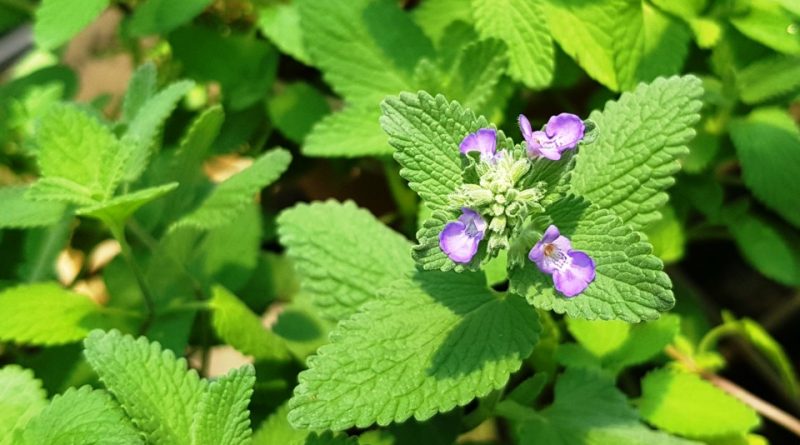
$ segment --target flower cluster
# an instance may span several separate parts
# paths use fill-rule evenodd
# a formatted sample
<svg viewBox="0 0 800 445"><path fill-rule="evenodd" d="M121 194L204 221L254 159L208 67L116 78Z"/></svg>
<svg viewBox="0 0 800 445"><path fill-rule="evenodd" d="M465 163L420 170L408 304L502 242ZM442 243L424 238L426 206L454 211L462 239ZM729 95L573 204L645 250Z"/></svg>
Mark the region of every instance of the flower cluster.
<svg viewBox="0 0 800 445"><path fill-rule="evenodd" d="M523 115L519 116L520 129L525 141L525 153L520 154L509 150L497 150L497 135L494 129L483 128L466 136L459 146L460 154L467 156L474 152L479 155L473 166L478 180L460 186L451 196L451 200L462 212L457 219L446 224L439 236L439 247L453 262L468 264L477 253L481 242L486 239L486 251L490 257L509 247L511 239L519 235L526 219L545 210L539 203L545 192L543 183L531 183L525 177L531 170L531 160L539 158L559 161L564 151L575 148L584 137L585 127L579 116L563 113L552 117L542 131L533 131L529 120ZM570 241L559 233L558 229L551 225L542 238L531 250L528 257L542 272L552 275L556 289L569 298L582 292L594 278L594 262L583 252L572 250Z"/></svg>

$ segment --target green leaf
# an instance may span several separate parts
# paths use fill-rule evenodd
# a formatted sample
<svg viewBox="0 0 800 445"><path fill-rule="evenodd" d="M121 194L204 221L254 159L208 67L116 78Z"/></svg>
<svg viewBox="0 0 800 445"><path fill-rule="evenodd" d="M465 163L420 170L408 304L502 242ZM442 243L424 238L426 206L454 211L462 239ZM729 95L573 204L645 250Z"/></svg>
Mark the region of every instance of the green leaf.
<svg viewBox="0 0 800 445"><path fill-rule="evenodd" d="M243 303L238 298L221 286L215 286L212 290L212 298L208 304L213 311L212 316L212 325L216 334L226 343L244 354L253 356L257 360L285 361L290 356L282 339L264 327L261 320Z"/></svg>
<svg viewBox="0 0 800 445"><path fill-rule="evenodd" d="M31 371L15 365L7 365L0 369L0 445L12 445L12 434L15 430L24 428L30 419L36 416L47 404L46 394L40 381L36 379Z"/></svg>
<svg viewBox="0 0 800 445"><path fill-rule="evenodd" d="M800 88L800 57L778 55L762 59L749 65L737 73L736 84L741 100L747 104L756 104L796 91Z"/></svg>
<svg viewBox="0 0 800 445"><path fill-rule="evenodd" d="M145 103L156 93L157 87L157 73L155 64L150 61L139 66L134 72L130 80L123 100L121 121L126 122L130 122L136 115Z"/></svg>
<svg viewBox="0 0 800 445"><path fill-rule="evenodd" d="M193 369L188 371L185 359L176 359L171 351L163 351L159 343L150 343L144 336L136 339L130 336L124 336L117 331L106 332L95 330L85 340L85 357L106 387L120 403L137 428L147 436L149 442L156 444L173 445L190 444L190 429L194 413L198 411L206 385Z"/></svg>
<svg viewBox="0 0 800 445"><path fill-rule="evenodd" d="M639 85L633 92L623 94L616 102L608 102L602 112L594 112L589 116L597 125L598 139L593 143L585 146L580 151L572 179L573 190L600 207L612 210L626 223L638 230L659 218L658 210L667 202L668 197L664 190L674 183L673 175L679 170L678 157L687 153L686 145L694 135L693 125L699 120L700 98L702 91L700 80L693 76L658 78L653 83Z"/></svg>
<svg viewBox="0 0 800 445"><path fill-rule="evenodd" d="M360 209L352 202L341 203L330 201L324 203L302 204L283 212L278 219L278 229L281 243L287 248L287 254L294 262L303 290L311 295L315 304L325 316L335 319L343 319L355 312L363 303L376 299L378 290L397 280L411 275L416 270L410 254L410 242L380 222L366 210Z"/></svg>
<svg viewBox="0 0 800 445"><path fill-rule="evenodd" d="M663 351L665 347L671 343L680 330L680 318L674 315L665 314L659 320L633 325L619 321L591 321L568 318L568 328L573 337L588 351L599 360L603 367L615 373L627 367L644 363Z"/></svg>
<svg viewBox="0 0 800 445"><path fill-rule="evenodd" d="M365 0L332 0L321 2L310 0L301 0L296 3L300 16L300 23L305 45L313 61L322 71L325 79L335 91L349 101L357 100L363 103L376 103L386 95L412 89L408 75L393 64L391 52L385 51L374 38L366 22L365 13L371 4L385 12L383 5L397 7L384 0L376 2ZM400 23L393 23L387 20L403 13L397 10L396 14L371 16L378 31L391 31L396 35L421 33L406 16ZM404 42L400 39L389 51L402 49Z"/></svg>
<svg viewBox="0 0 800 445"><path fill-rule="evenodd" d="M211 28L199 26L185 26L169 34L169 41L174 55L182 65L185 75L194 79L219 83L222 88L222 96L231 111L242 110L258 103L269 93L277 74L278 53L268 42L240 33L221 33Z"/></svg>
<svg viewBox="0 0 800 445"><path fill-rule="evenodd" d="M176 222L170 229L173 230L182 227L191 227L201 230L208 230L222 226L234 221L253 200L254 195L262 189L276 180L286 169L291 161L291 153L281 148L276 148L262 155L249 167L216 186L205 200L193 211Z"/></svg>
<svg viewBox="0 0 800 445"><path fill-rule="evenodd" d="M38 47L47 50L53 50L65 43L92 22L109 5L109 0L43 0L37 10L34 22L34 39Z"/></svg>
<svg viewBox="0 0 800 445"><path fill-rule="evenodd" d="M311 65L311 61L303 43L303 38L300 25L300 15L298 9L294 3L285 4L280 3L269 5L260 10L258 24L262 33L268 37L282 53L288 54L297 60L307 65Z"/></svg>
<svg viewBox="0 0 800 445"><path fill-rule="evenodd" d="M663 261L668 264L673 263L681 259L684 255L686 240L682 223L678 218L672 206L668 205L661 209L663 218L646 226L643 231L653 246L653 253Z"/></svg>
<svg viewBox="0 0 800 445"><path fill-rule="evenodd" d="M459 0L425 0L411 12L414 20L431 40L439 43L449 25L457 21L468 23L473 22L472 6L469 1ZM442 45L442 50L447 45Z"/></svg>
<svg viewBox="0 0 800 445"><path fill-rule="evenodd" d="M747 211L735 211L729 208L722 211L722 219L727 226L744 258L758 271L769 278L789 286L800 285L800 247L795 237L761 217Z"/></svg>
<svg viewBox="0 0 800 445"><path fill-rule="evenodd" d="M639 233L634 231L610 211L593 206L571 195L548 208L548 214L564 236L571 240L574 249L585 252L593 259L596 266L596 278L583 293L573 298L566 298L554 289L552 278L538 270L534 264L527 260L510 271L510 285L512 290L527 298L529 302L538 308L567 314L575 318L611 320L615 319L633 323L658 318L660 314L675 305L669 278L662 270L663 266L660 260L651 254L652 248Z"/></svg>
<svg viewBox="0 0 800 445"><path fill-rule="evenodd" d="M470 110L465 110L458 102L450 102L442 95L432 96L425 92L415 94L403 93L398 96L386 98L381 104L383 115L380 119L381 126L389 136L389 142L396 150L394 156L402 168L400 173L409 183L409 187L418 193L428 207L434 211L448 207L448 195L462 183L462 170L458 147L465 136L480 129L491 126L484 117L476 117ZM500 132L499 140L504 141L504 135Z"/></svg>
<svg viewBox="0 0 800 445"><path fill-rule="evenodd" d="M36 143L38 147L38 163L43 179L31 188L27 196L31 199L65 201L80 203L85 203L94 199L101 200L110 198L122 176L123 164L128 156L123 147L107 127L86 112L74 105L55 105L41 119L36 134Z"/></svg>
<svg viewBox="0 0 800 445"><path fill-rule="evenodd" d="M26 198L26 194L29 190L29 186L9 186L0 188L0 202L2 202L3 210L0 214L0 228L14 228L18 229L53 225L59 221L64 214L66 207L64 203L47 201L36 201Z"/></svg>
<svg viewBox="0 0 800 445"><path fill-rule="evenodd" d="M629 404L624 394L615 387L612 378L594 371L582 369L569 369L558 378L555 387L555 400L552 405L538 413L533 413L533 417L520 423L518 427L518 435L520 443L538 443L552 445L579 445L602 444L627 445L700 445L696 443L673 437L663 433L651 430L639 422L637 413Z"/></svg>
<svg viewBox="0 0 800 445"><path fill-rule="evenodd" d="M0 317L0 340L32 345L55 345L69 343L81 340L94 328L106 327L108 323L100 307L88 297L64 289L53 283L21 285L0 292L0 305L7 311L5 316Z"/></svg>
<svg viewBox="0 0 800 445"><path fill-rule="evenodd" d="M482 397L506 384L510 374L520 368L523 359L529 355L538 338L539 326L535 311L516 296L501 297L487 289L483 274L426 272L418 274L414 280L402 279L384 290L382 298L366 303L359 312L339 324L331 335L332 344L321 347L317 355L308 360L309 369L299 374L299 383L290 402L289 420L297 428L344 430L353 426L363 428L375 423L382 425L404 421L411 417L422 420L467 404L476 397Z"/></svg>
<svg viewBox="0 0 800 445"><path fill-rule="evenodd" d="M291 445L304 444L306 439L310 432L307 430L301 430L293 428L290 424L287 417L289 411L288 402L282 405L265 420L254 433L251 445L275 445L282 444Z"/></svg>
<svg viewBox="0 0 800 445"><path fill-rule="evenodd" d="M193 81L184 80L171 84L153 96L140 106L139 110L129 123L126 131L122 139L126 149L130 151L129 158L125 164L124 177L125 182L131 182L139 178L149 162L153 146L158 132L183 97L194 85Z"/></svg>
<svg viewBox="0 0 800 445"><path fill-rule="evenodd" d="M284 136L300 145L313 126L317 122L330 112L330 106L323 95L316 89L307 83L303 82L298 82L287 85L267 101L267 107L268 113L272 122ZM376 116L373 120L374 126L374 132L380 134ZM349 137L349 132L344 132L330 139L338 140L346 133Z"/></svg>
<svg viewBox="0 0 800 445"><path fill-rule="evenodd" d="M542 4L553 38L569 56L573 58L590 76L614 91L628 90L635 85L637 68L642 57L644 45L644 38L642 8L639 2L633 2L626 0L614 0L599 2L586 2L582 0L545 0Z"/></svg>
<svg viewBox="0 0 800 445"><path fill-rule="evenodd" d="M69 211L63 215L61 219L51 226L26 230L22 250L22 260L17 268L17 273L21 280L31 283L57 279L55 267L58 255L68 245L74 226L74 217Z"/></svg>
<svg viewBox="0 0 800 445"><path fill-rule="evenodd" d="M90 206L78 209L76 215L91 217L103 221L109 226L118 225L124 225L128 218L142 206L151 202L174 190L179 184L175 182L163 185L144 189L128 194L121 195L109 200Z"/></svg>
<svg viewBox="0 0 800 445"><path fill-rule="evenodd" d="M472 0L472 6L476 28L483 37L500 39L507 45L509 54L509 76L530 88L541 89L549 85L552 80L555 64L553 42L546 22L542 20L544 0Z"/></svg>
<svg viewBox="0 0 800 445"><path fill-rule="evenodd" d="M737 119L730 123L731 136L741 165L744 181L755 197L795 226L800 227L800 184L795 178L800 169L800 131L794 121L784 110L773 108L758 108L744 119Z"/></svg>
<svg viewBox="0 0 800 445"><path fill-rule="evenodd" d="M680 73L689 53L689 45L692 37L690 29L686 25L653 7L646 2L642 2L643 14L644 46L642 58L637 69L636 80L649 82L660 76L668 76Z"/></svg>
<svg viewBox="0 0 800 445"><path fill-rule="evenodd" d="M458 53L452 77L445 88L452 97L460 100L464 107L474 110L481 110L490 102L497 89L500 80L505 71L507 62L506 47L502 42L493 39L474 42L467 45Z"/></svg>
<svg viewBox="0 0 800 445"><path fill-rule="evenodd" d="M250 442L251 432L249 411L248 407L256 379L255 370L252 365L245 365L210 383L201 400L199 410L195 415L191 432L193 445L242 445Z"/></svg>
<svg viewBox="0 0 800 445"><path fill-rule="evenodd" d="M795 398L800 393L796 373L791 361L781 345L775 338L770 335L768 331L757 322L748 318L743 318L737 322L740 331L745 338L770 361L779 374L788 392Z"/></svg>
<svg viewBox="0 0 800 445"><path fill-rule="evenodd" d="M752 0L747 3L749 10L745 15L731 17L731 23L743 34L760 43L785 54L800 55L800 39L796 31L791 33L787 30L797 26L796 22L798 18L782 7L781 3L770 0Z"/></svg>
<svg viewBox="0 0 800 445"><path fill-rule="evenodd" d="M326 432L322 433L312 432L302 444L305 445L359 445L359 440L355 437L349 437L345 434L337 434L330 432Z"/></svg>
<svg viewBox="0 0 800 445"><path fill-rule="evenodd" d="M306 138L301 152L306 156L337 157L385 156L392 154L392 148L388 145L386 134L382 131L379 123L380 115L380 108L373 104L369 105L348 105L342 110L326 116L316 123Z"/></svg>
<svg viewBox="0 0 800 445"><path fill-rule="evenodd" d="M28 423L21 435L23 444L34 445L40 444L57 445L71 445L97 443L116 445L145 444L139 432L135 429L120 407L105 391L94 390L89 386L84 386L79 389L71 388L61 395L56 395L48 406Z"/></svg>
<svg viewBox="0 0 800 445"><path fill-rule="evenodd" d="M129 28L132 36L137 37L153 34L164 34L190 21L204 10L213 0L183 0L178 2L170 0L146 0L145 2L137 6L131 18Z"/></svg>
<svg viewBox="0 0 800 445"><path fill-rule="evenodd" d="M747 433L760 424L759 418L754 410L696 375L665 369L660 369L647 374L642 381L642 395L639 401L639 406L642 417L655 426L665 431L690 437L703 438Z"/></svg>

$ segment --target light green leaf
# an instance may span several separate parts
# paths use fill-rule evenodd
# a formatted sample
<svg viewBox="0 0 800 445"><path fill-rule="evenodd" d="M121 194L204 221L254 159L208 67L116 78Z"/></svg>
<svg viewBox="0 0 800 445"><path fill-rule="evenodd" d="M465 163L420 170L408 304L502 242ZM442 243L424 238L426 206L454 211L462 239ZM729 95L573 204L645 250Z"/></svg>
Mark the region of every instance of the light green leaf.
<svg viewBox="0 0 800 445"><path fill-rule="evenodd" d="M409 183L410 188L418 193L432 211L446 208L448 204L448 195L462 183L462 171L458 146L466 135L479 129L491 126L485 118L476 116L456 102L450 102L442 95L432 96L425 92L420 92L416 94L403 93L398 96L386 98L381 104L383 115L380 120L381 125L389 137L389 142L396 150L394 156L402 168L400 173ZM499 141L506 139L501 131Z"/></svg>
<svg viewBox="0 0 800 445"><path fill-rule="evenodd" d="M740 97L744 103L755 104L796 91L800 88L800 57L794 56L783 56L779 55L759 60L738 72L736 78L736 84Z"/></svg>
<svg viewBox="0 0 800 445"><path fill-rule="evenodd" d="M20 285L0 292L0 306L3 307L6 315L0 318L0 340L32 345L55 345L69 343L81 340L93 329L107 326L108 322L100 307L88 297L66 290L54 283Z"/></svg>
<svg viewBox="0 0 800 445"><path fill-rule="evenodd" d="M0 188L0 199L3 209L0 213L0 228L16 228L18 229L45 226L49 226L56 223L64 214L66 206L63 202L41 201L36 201L26 198L26 194L29 190L29 186L10 186Z"/></svg>
<svg viewBox="0 0 800 445"><path fill-rule="evenodd" d="M658 318L660 314L675 305L669 278L662 270L663 266L660 260L651 254L652 248L639 233L634 231L610 211L593 206L571 195L548 208L548 214L564 236L571 240L574 249L585 252L593 259L596 266L596 277L583 293L573 298L566 298L555 290L551 277L539 271L533 263L527 260L510 271L510 285L512 290L527 298L529 302L538 308L567 314L575 318L611 320L615 319L633 323Z"/></svg>
<svg viewBox="0 0 800 445"><path fill-rule="evenodd" d="M27 196L32 199L55 200L83 203L94 199L101 200L110 198L122 177L123 163L128 159L123 147L107 127L86 112L74 105L55 105L41 119L36 134L36 143L38 147L38 162L41 174L46 181L32 187Z"/></svg>
<svg viewBox="0 0 800 445"><path fill-rule="evenodd" d="M327 432L319 433L315 432L311 433L301 445L358 445L359 441L357 437L349 437L345 434L335 434L337 433Z"/></svg>
<svg viewBox="0 0 800 445"><path fill-rule="evenodd" d="M210 383L207 388L200 403L199 410L196 414L192 426L192 445L242 445L250 443L251 432L248 406L255 382L255 370L252 365L245 365Z"/></svg>
<svg viewBox="0 0 800 445"><path fill-rule="evenodd" d="M260 10L258 24L261 31L265 35L284 53L307 65L312 63L304 45L302 33L300 25L300 15L297 6L293 3L278 3L269 5Z"/></svg>
<svg viewBox="0 0 800 445"><path fill-rule="evenodd" d="M654 254L667 264L673 263L683 258L686 241L683 226L681 222L676 215L672 206L668 205L661 209L662 219L654 222L646 226L643 231L652 245Z"/></svg>
<svg viewBox="0 0 800 445"><path fill-rule="evenodd" d="M352 202L341 203L329 201L324 203L302 204L283 212L278 219L280 241L287 249L287 254L294 262L303 290L311 295L316 306L328 317L335 319L343 319L355 312L363 303L376 299L378 290L399 279L410 276L416 270L410 254L410 243L399 234L384 225L367 211L359 208Z"/></svg>
<svg viewBox="0 0 800 445"><path fill-rule="evenodd" d="M322 2L311 0L301 0L295 3L300 15L300 24L305 46L314 64L322 70L325 79L335 91L349 101L357 100L363 103L374 103L379 101L386 95L411 89L409 76L393 63L392 54L381 47L370 32L365 19L365 12L371 7L381 9L381 4L398 8L384 0L374 2L367 0L330 0ZM392 31L402 36L402 32L410 30L422 33L417 29L412 28L413 23L406 17L402 23L383 22L383 31ZM388 51L401 49L405 42L400 40ZM407 61L414 64L415 59Z"/></svg>
<svg viewBox="0 0 800 445"><path fill-rule="evenodd" d="M201 230L208 230L228 224L236 219L259 191L276 180L286 169L291 161L291 153L281 148L277 148L267 152L259 157L251 166L240 172L218 185L200 205L200 206L171 226L171 230L183 227L191 227Z"/></svg>
<svg viewBox="0 0 800 445"><path fill-rule="evenodd" d="M329 334L335 324L324 317L313 303L311 296L306 293L299 293L292 296L292 301L284 306L278 317L277 321L272 327L272 331L283 339L286 343L287 347L296 358L303 360L315 352L319 347L328 343Z"/></svg>
<svg viewBox="0 0 800 445"><path fill-rule="evenodd" d="M507 62L506 47L502 42L492 39L474 42L467 45L458 54L450 80L445 88L450 96L460 101L464 107L474 110L481 110L489 103L495 93L499 82L505 71Z"/></svg>
<svg viewBox="0 0 800 445"><path fill-rule="evenodd" d="M152 201L157 199L178 187L178 183L174 182L169 184L143 189L129 194L121 195L109 200L90 206L81 208L76 211L76 215L91 217L102 221L110 226L124 224L130 216L134 213L142 206Z"/></svg>
<svg viewBox="0 0 800 445"><path fill-rule="evenodd" d="M509 73L510 77L521 82L529 88L541 89L549 85L552 80L555 64L553 42L546 22L541 19L543 12L542 4L546 0L472 0L472 7L476 28L483 37L500 39L508 46L509 58Z"/></svg>
<svg viewBox="0 0 800 445"><path fill-rule="evenodd" d="M305 82L298 82L286 85L267 101L267 109L271 121L284 136L297 143L302 143L314 124L330 112L330 106L323 95L317 89ZM334 136L330 141L337 141L345 135L350 135L349 130ZM376 116L372 121L375 133L380 134Z"/></svg>
<svg viewBox="0 0 800 445"><path fill-rule="evenodd" d="M555 390L555 403L538 413L533 413L534 417L520 423L518 432L520 443L559 445L592 445L596 444L633 445L699 445L697 443L673 437L663 433L651 430L639 422L637 413L629 404L624 394L615 387L612 378L594 371L581 369L569 369L557 379Z"/></svg>
<svg viewBox="0 0 800 445"><path fill-rule="evenodd" d="M198 15L210 4L213 0L183 0L179 1L167 0L148 0L138 5L131 18L129 27L132 36L136 37L154 34L164 34L191 20Z"/></svg>
<svg viewBox="0 0 800 445"><path fill-rule="evenodd" d="M47 404L46 394L40 381L36 379L31 371L15 365L8 365L0 369L0 445L13 445L12 439L14 430L24 428L30 419L36 416Z"/></svg>
<svg viewBox="0 0 800 445"><path fill-rule="evenodd" d="M792 119L784 110L773 108L758 108L744 119L733 120L730 125L731 136L741 165L744 181L755 197L795 226L800 227L800 184L797 180L797 174L800 170L800 130Z"/></svg>
<svg viewBox="0 0 800 445"><path fill-rule="evenodd" d="M638 403L642 417L655 426L665 431L690 437L703 438L747 433L760 424L759 418L754 410L733 397L695 375L667 369L660 369L650 373L642 380L642 396Z"/></svg>
<svg viewBox="0 0 800 445"><path fill-rule="evenodd" d="M425 0L411 12L414 20L431 40L435 42L440 42L445 33L445 29L454 22L461 21L470 24L473 20L472 7L470 1L460 0ZM447 45L442 45L442 49Z"/></svg>
<svg viewBox="0 0 800 445"><path fill-rule="evenodd" d="M668 197L664 190L674 183L673 175L679 170L678 157L687 153L686 143L694 136L693 125L699 120L700 98L702 91L700 80L693 76L658 78L652 84L641 84L632 92L623 94L616 102L608 102L602 112L594 112L589 116L597 125L598 139L580 151L572 179L573 190L600 207L612 210L626 223L638 230L659 218L658 210L667 202Z"/></svg>
<svg viewBox="0 0 800 445"><path fill-rule="evenodd" d="M743 336L759 351L771 362L778 372L786 388L793 397L797 397L800 392L795 370L789 358L781 345L775 338L770 335L768 331L757 322L748 318L744 318L736 322L738 325Z"/></svg>
<svg viewBox="0 0 800 445"><path fill-rule="evenodd" d="M155 64L150 61L139 66L134 72L130 80L123 100L121 121L125 122L129 122L133 119L144 104L156 93L157 87L157 73Z"/></svg>
<svg viewBox="0 0 800 445"><path fill-rule="evenodd" d="M627 367L644 363L663 351L665 347L671 343L680 330L680 318L674 315L665 314L659 320L633 325L620 321L591 321L567 318L569 331L583 347L599 360L603 367L616 373Z"/></svg>
<svg viewBox="0 0 800 445"><path fill-rule="evenodd" d="M108 6L110 0L43 0L37 10L34 22L34 39L38 47L45 50L53 50L65 43L87 26Z"/></svg>
<svg viewBox="0 0 800 445"><path fill-rule="evenodd" d="M226 343L244 354L253 356L257 360L285 361L289 355L283 340L264 327L261 320L243 303L238 298L221 286L215 286L212 291L212 298L208 304L213 311L212 316L212 325L216 334Z"/></svg>
<svg viewBox="0 0 800 445"><path fill-rule="evenodd" d="M147 436L148 442L166 445L177 445L190 444L190 428L194 413L198 411L206 385L193 369L188 371L185 359L176 359L171 351L163 351L159 343L150 343L144 336L136 339L130 336L124 336L117 331L106 332L95 330L85 340L85 357L104 384L122 406L137 428Z"/></svg>
<svg viewBox="0 0 800 445"><path fill-rule="evenodd" d="M788 286L800 285L800 246L796 239L765 219L749 212L742 212L725 209L723 213L723 221L727 226L744 258L758 271L767 277Z"/></svg>
<svg viewBox="0 0 800 445"><path fill-rule="evenodd" d="M692 38L691 31L686 25L651 6L646 2L642 2L643 14L644 45L643 56L637 69L636 80L649 82L660 76L668 76L680 73L688 55L690 42Z"/></svg>
<svg viewBox="0 0 800 445"><path fill-rule="evenodd" d="M535 311L516 296L501 297L487 289L483 274L426 272L418 274L414 280L402 279L385 289L382 298L366 303L358 313L338 325L331 335L332 344L324 346L308 361L309 369L299 374L299 383L290 402L289 420L297 428L344 430L353 426L363 428L375 423L379 425L405 421L411 417L422 420L467 404L476 397L482 397L506 384L511 373L520 368L522 359L529 355L538 338L539 326Z"/></svg>
<svg viewBox="0 0 800 445"><path fill-rule="evenodd" d="M290 424L287 417L289 411L288 402L282 405L265 420L254 433L251 445L277 445L281 444L292 445L304 444L306 439L310 432L307 430L301 430L293 428Z"/></svg>
<svg viewBox="0 0 800 445"><path fill-rule="evenodd" d="M84 386L79 389L71 388L61 395L56 395L48 406L37 416L32 419L21 433L22 444L31 445L45 444L52 445L71 445L100 443L111 445L122 445L145 444L140 433L135 429L118 404L103 390L94 390L89 386Z"/></svg>
<svg viewBox="0 0 800 445"><path fill-rule="evenodd" d="M153 96L140 106L136 116L132 118L122 139L125 149L129 151L129 158L125 164L124 177L125 182L131 182L139 178L149 162L154 141L160 129L183 97L194 85L193 81L184 80L171 84Z"/></svg>
<svg viewBox="0 0 800 445"><path fill-rule="evenodd" d="M326 116L316 123L306 138L301 152L306 156L337 157L384 156L392 154L392 148L388 145L386 134L382 131L379 123L380 115L380 108L374 104L369 105L348 105L342 110Z"/></svg>
<svg viewBox="0 0 800 445"><path fill-rule="evenodd" d="M643 54L644 40L642 8L640 3L626 0L612 0L600 2L588 2L581 0L545 0L542 5L553 37L567 54L571 57L593 78L614 91L628 90L635 85L636 71Z"/></svg>
<svg viewBox="0 0 800 445"><path fill-rule="evenodd" d="M798 18L782 7L781 3L770 0L750 0L747 4L749 11L744 15L731 17L731 23L743 34L760 43L785 54L800 55L800 37L797 32L788 31L797 26L796 22Z"/></svg>

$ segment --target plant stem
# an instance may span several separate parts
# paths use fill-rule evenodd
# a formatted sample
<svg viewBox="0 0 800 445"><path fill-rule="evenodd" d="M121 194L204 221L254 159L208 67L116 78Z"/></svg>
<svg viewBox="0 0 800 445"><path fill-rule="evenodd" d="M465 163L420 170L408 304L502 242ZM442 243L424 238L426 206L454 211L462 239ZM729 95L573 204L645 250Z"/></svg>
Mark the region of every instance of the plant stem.
<svg viewBox="0 0 800 445"><path fill-rule="evenodd" d="M708 352L718 343L719 339L729 334L735 334L739 332L738 325L726 323L717 326L708 331L701 340L698 346L698 353L703 353Z"/></svg>
<svg viewBox="0 0 800 445"><path fill-rule="evenodd" d="M764 417L769 419L800 437L800 421L786 412L760 398L734 383L716 374L704 370L696 365L696 364L691 358L684 355L676 348L670 345L665 348L665 353L672 358L678 361L684 365L689 369L724 391L752 408Z"/></svg>
<svg viewBox="0 0 800 445"><path fill-rule="evenodd" d="M495 390L479 401L478 407L472 412L462 419L463 431L471 431L477 427L493 415L496 406L502 397L503 393L501 390Z"/></svg>
<svg viewBox="0 0 800 445"><path fill-rule="evenodd" d="M114 237L120 245L122 254L135 277L138 285L142 294L145 305L146 314L139 331L143 335L149 328L155 319L156 313L154 299L147 284L143 273L136 262L130 246L126 240L124 226L120 224L113 223L108 225Z"/></svg>

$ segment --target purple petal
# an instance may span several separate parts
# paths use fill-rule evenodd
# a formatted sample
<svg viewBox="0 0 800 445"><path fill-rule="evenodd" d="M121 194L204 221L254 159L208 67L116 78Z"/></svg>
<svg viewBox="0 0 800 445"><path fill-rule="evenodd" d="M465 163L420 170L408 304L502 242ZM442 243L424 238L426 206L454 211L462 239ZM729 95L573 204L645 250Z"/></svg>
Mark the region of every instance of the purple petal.
<svg viewBox="0 0 800 445"><path fill-rule="evenodd" d="M545 231L542 238L540 242L551 243L560 237L560 231L556 226L551 224Z"/></svg>
<svg viewBox="0 0 800 445"><path fill-rule="evenodd" d="M553 141L549 139L546 133L542 131L533 131L526 140L526 143L528 155L532 157L544 157L553 160L559 160L561 156L561 150L557 147Z"/></svg>
<svg viewBox="0 0 800 445"><path fill-rule="evenodd" d="M462 210L462 215L457 219L464 224L466 230L469 232L471 228L480 234L468 234L471 236L478 236L479 240L483 239L487 226L486 222L479 213L471 209L464 207Z"/></svg>
<svg viewBox="0 0 800 445"><path fill-rule="evenodd" d="M440 234L439 241L440 248L453 261L459 263L466 263L470 262L478 250L479 238L469 236L466 232L466 226L461 221L455 221L447 224Z"/></svg>
<svg viewBox="0 0 800 445"><path fill-rule="evenodd" d="M553 273L554 285L557 290L567 297L573 297L583 292L595 278L595 266L593 261L586 253L579 251L572 251L568 253L570 260L564 268L557 270Z"/></svg>
<svg viewBox="0 0 800 445"><path fill-rule="evenodd" d="M520 114L518 117L518 123L523 136L527 141L531 137L532 133L532 128L530 122L525 115Z"/></svg>
<svg viewBox="0 0 800 445"><path fill-rule="evenodd" d="M496 133L494 129L484 128L477 131L466 136L462 141L459 148L461 153L465 154L472 151L479 151L482 159L491 159L494 157L496 150Z"/></svg>
<svg viewBox="0 0 800 445"><path fill-rule="evenodd" d="M555 142L555 144L561 151L575 147L579 141L583 138L584 134L585 126L583 122L578 116L568 113L562 113L550 118L546 126L546 135Z"/></svg>

